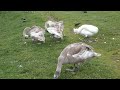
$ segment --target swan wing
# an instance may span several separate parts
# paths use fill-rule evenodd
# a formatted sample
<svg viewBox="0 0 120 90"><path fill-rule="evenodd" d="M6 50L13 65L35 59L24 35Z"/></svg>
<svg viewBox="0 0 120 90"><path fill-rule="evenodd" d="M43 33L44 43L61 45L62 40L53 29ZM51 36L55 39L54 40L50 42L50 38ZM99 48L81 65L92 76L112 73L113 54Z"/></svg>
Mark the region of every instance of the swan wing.
<svg viewBox="0 0 120 90"><path fill-rule="evenodd" d="M56 28L52 27L48 28L47 27L47 31L51 34L53 34L61 37L60 33L58 33Z"/></svg>

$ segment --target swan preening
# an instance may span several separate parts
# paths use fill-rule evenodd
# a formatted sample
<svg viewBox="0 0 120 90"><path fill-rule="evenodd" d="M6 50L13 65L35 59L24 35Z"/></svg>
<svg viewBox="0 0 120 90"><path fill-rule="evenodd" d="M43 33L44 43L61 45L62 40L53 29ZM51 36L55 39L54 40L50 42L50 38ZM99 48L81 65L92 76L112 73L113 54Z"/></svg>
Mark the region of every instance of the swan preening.
<svg viewBox="0 0 120 90"><path fill-rule="evenodd" d="M93 25L83 24L85 25L83 25L78 28L74 28L73 30L75 34L79 34L85 37L86 38L88 38L98 33L98 29L99 31L98 27L97 27Z"/></svg>
<svg viewBox="0 0 120 90"><path fill-rule="evenodd" d="M63 50L58 58L58 61L56 71L54 75L54 79L57 79L60 75L63 63L64 64L78 64L85 61L86 60L91 59L89 58L98 57L102 55L98 53L97 53L92 49L94 48L84 43L80 42L81 43L75 43L71 44L64 48L64 50Z"/></svg>
<svg viewBox="0 0 120 90"><path fill-rule="evenodd" d="M37 26L33 26L30 28L31 27L26 27L23 31L23 37L26 39L28 39L29 37L33 40L31 41L37 41L44 42L45 44L45 39L44 35L45 33L44 29L40 28L42 27Z"/></svg>
<svg viewBox="0 0 120 90"><path fill-rule="evenodd" d="M52 35L53 35L54 38L59 38L63 39L63 30L64 28L63 21L55 22L57 21L53 21L47 20L49 21L45 22L45 29Z"/></svg>

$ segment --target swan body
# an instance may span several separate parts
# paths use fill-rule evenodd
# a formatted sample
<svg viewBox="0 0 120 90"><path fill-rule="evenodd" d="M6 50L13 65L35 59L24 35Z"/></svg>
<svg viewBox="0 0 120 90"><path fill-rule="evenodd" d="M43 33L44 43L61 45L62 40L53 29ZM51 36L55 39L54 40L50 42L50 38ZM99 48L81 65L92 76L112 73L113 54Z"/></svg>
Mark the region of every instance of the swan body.
<svg viewBox="0 0 120 90"><path fill-rule="evenodd" d="M55 22L57 21L50 21L50 20L46 22L45 25L45 29L52 35L56 38L60 38L63 39L63 30L64 28L63 21Z"/></svg>
<svg viewBox="0 0 120 90"><path fill-rule="evenodd" d="M91 46L81 42L79 43L74 43L69 45L65 47L58 58L58 61L56 71L54 75L54 79L57 79L60 75L63 63L64 64L78 64L85 61L86 60L91 59L89 58L98 57L102 55L98 53L97 53L93 50L93 46L92 48Z"/></svg>
<svg viewBox="0 0 120 90"><path fill-rule="evenodd" d="M89 25L85 24L83 25L76 29L77 28L74 28L74 32L75 34L79 34L85 36L86 37L90 37L96 34L97 32L98 34L98 27L97 27L93 25Z"/></svg>
<svg viewBox="0 0 120 90"><path fill-rule="evenodd" d="M45 32L41 27L37 26L33 26L30 28L31 27L26 27L23 31L23 37L26 39L30 38L28 37L32 38L32 41L40 41L45 42L45 35L44 37Z"/></svg>

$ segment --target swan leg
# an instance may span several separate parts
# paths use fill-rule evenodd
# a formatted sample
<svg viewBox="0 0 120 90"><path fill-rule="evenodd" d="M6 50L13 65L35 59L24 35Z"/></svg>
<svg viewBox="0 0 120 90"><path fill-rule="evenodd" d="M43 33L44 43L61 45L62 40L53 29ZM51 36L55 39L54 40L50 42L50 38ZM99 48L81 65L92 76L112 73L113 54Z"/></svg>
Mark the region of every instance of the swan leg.
<svg viewBox="0 0 120 90"><path fill-rule="evenodd" d="M80 70L80 63L79 63L77 64L76 65L74 68L76 68L74 70L75 72Z"/></svg>
<svg viewBox="0 0 120 90"><path fill-rule="evenodd" d="M96 40L92 38L91 39L90 37L88 42L96 42Z"/></svg>
<svg viewBox="0 0 120 90"><path fill-rule="evenodd" d="M92 43L93 42L96 42L98 40L94 39L91 38Z"/></svg>
<svg viewBox="0 0 120 90"><path fill-rule="evenodd" d="M81 41L84 42L88 42L90 38L91 37L86 37Z"/></svg>
<svg viewBox="0 0 120 90"><path fill-rule="evenodd" d="M32 39L32 40L33 45L36 41L35 39Z"/></svg>
<svg viewBox="0 0 120 90"><path fill-rule="evenodd" d="M81 41L86 42L95 42L95 40L89 37L86 37Z"/></svg>
<svg viewBox="0 0 120 90"><path fill-rule="evenodd" d="M73 69L66 69L66 70L71 72L75 72L79 70L79 66L78 63L76 67L76 64L74 64Z"/></svg>
<svg viewBox="0 0 120 90"><path fill-rule="evenodd" d="M50 38L54 38L54 34L52 34L51 33Z"/></svg>

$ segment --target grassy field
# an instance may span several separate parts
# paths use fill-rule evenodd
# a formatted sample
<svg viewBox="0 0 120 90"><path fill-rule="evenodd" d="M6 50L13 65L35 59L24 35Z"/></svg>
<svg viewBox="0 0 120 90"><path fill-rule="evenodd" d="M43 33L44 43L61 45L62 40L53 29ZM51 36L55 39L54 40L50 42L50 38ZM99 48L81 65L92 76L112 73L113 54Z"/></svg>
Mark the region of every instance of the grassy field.
<svg viewBox="0 0 120 90"><path fill-rule="evenodd" d="M83 13L80 11L56 11L52 12L44 11L29 12L17 11L1 11L0 14L0 78L3 79L52 79L55 71L57 63L57 59L63 49L69 44L77 42L80 42L83 38L82 36L73 34L72 29L74 27L74 23L80 22L82 24L91 24L96 25L99 29L99 33L92 38L97 38L98 42L86 43L92 46L96 51L97 52L102 54L102 56L98 58L94 58L91 60L80 65L80 71L74 74L65 70L66 69L73 65L71 64L72 65L67 64L62 67L61 77L60 75L59 79L120 79L120 12L118 11L88 11L88 13ZM49 34L45 34L46 39L46 43L41 45L32 43L31 40L27 40L27 45L25 45L22 36L23 29L26 27L30 27L34 25L36 25L40 26L44 29L44 24L47 20L49 15L53 17L57 20L63 20L65 26L64 33L66 36L63 41L59 42L56 42L49 37ZM23 22L21 18L25 18L27 22Z"/></svg>

